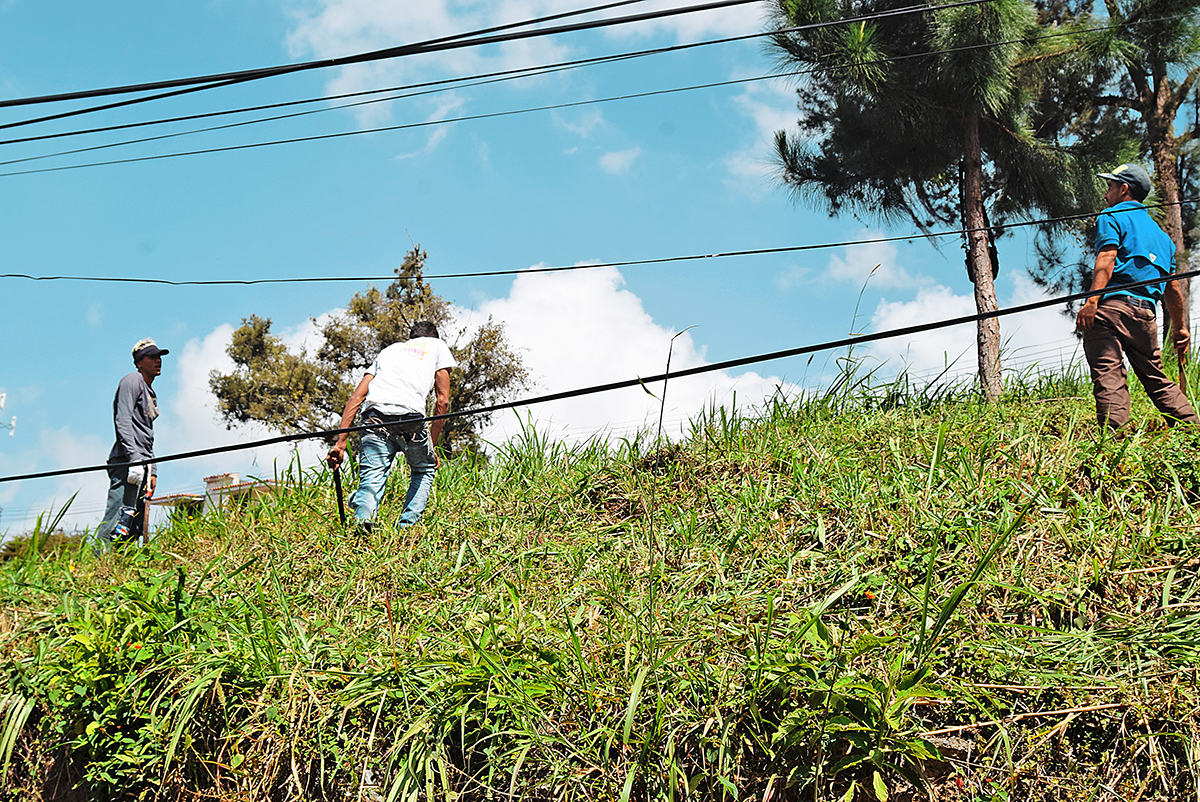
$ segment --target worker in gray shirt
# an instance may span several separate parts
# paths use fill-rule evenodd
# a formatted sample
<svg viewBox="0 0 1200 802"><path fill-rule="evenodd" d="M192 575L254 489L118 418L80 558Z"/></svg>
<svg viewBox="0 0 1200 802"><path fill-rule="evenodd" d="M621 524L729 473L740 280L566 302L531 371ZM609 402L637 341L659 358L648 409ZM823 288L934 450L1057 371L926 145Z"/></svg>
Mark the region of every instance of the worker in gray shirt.
<svg viewBox="0 0 1200 802"><path fill-rule="evenodd" d="M109 489L105 514L95 533L97 551L106 551L113 541L127 534L141 498L153 498L156 484L156 468L153 464L126 467L125 463L152 459L154 442L153 423L159 414L156 396L152 388L153 381L161 373L162 357L170 351L158 347L153 339L145 338L133 346L132 354L136 371L121 378L113 402L113 410L116 441L108 457Z"/></svg>

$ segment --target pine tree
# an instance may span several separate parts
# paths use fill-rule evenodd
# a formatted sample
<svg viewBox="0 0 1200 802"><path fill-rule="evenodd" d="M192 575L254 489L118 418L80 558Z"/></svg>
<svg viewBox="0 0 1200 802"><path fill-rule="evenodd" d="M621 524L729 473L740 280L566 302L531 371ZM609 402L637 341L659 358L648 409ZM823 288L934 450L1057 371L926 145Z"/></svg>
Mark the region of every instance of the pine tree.
<svg viewBox="0 0 1200 802"><path fill-rule="evenodd" d="M811 71L797 93L801 114L798 133L777 132L775 145L781 179L801 198L824 205L832 215L846 210L891 222L907 219L927 233L934 224L966 228L964 248L978 312L997 309L994 280L999 268L994 244L1006 219L1040 209L1055 215L1075 211L1079 179L1071 155L1041 139L1031 125L1031 112L1040 89L1037 46L1027 42L1037 23L1035 9L1023 0L997 0L983 4L902 15L853 24L775 34L772 43L786 68ZM779 28L878 14L910 6L896 0L776 0ZM999 323L995 318L978 323L979 383L986 399L994 401L1002 390Z"/></svg>

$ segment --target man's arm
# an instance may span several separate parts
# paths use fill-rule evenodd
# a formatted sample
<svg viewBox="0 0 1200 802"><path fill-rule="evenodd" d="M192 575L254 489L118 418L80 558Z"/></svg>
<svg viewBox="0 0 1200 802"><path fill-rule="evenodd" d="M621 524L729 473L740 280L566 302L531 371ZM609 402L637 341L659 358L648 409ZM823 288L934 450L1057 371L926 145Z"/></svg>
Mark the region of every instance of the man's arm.
<svg viewBox="0 0 1200 802"><path fill-rule="evenodd" d="M139 447L133 424L133 417L136 407L139 387L134 382L122 379L117 388L114 413L114 420L117 442L128 456L130 462L146 459L150 456ZM137 382L142 382L141 377L132 373Z"/></svg>
<svg viewBox="0 0 1200 802"><path fill-rule="evenodd" d="M1177 355L1182 355L1187 352L1190 342L1190 333L1186 326L1180 324L1184 319L1184 297L1177 281L1169 281L1164 291L1163 302L1168 314L1170 322Z"/></svg>
<svg viewBox="0 0 1200 802"><path fill-rule="evenodd" d="M450 371L448 367L436 371L434 378L435 403L434 408L434 415L441 415L450 412ZM445 419L441 419L431 422L431 441L435 447L444 427Z"/></svg>
<svg viewBox="0 0 1200 802"><path fill-rule="evenodd" d="M140 376L132 373L134 380L127 381L123 379L118 385L114 405L114 424L117 441L127 456L127 461L134 462L151 458L152 454L140 447L134 427L133 421L142 380ZM130 485L142 485L145 479L145 497L152 498L156 483L156 466L152 464L135 466L128 469L126 480Z"/></svg>
<svg viewBox="0 0 1200 802"><path fill-rule="evenodd" d="M355 418L368 393L368 387L374 375L366 374L351 394L348 400L343 413L339 428L348 428L353 426ZM343 460L348 440L348 433L343 433L338 435L334 445L327 456L327 463L334 468L338 467Z"/></svg>
<svg viewBox="0 0 1200 802"><path fill-rule="evenodd" d="M1094 267L1092 285L1090 289L1094 291L1106 288L1112 276L1117 256L1117 248L1114 244L1101 249L1097 255ZM1088 298L1077 314L1077 330L1086 331L1092 327L1098 308L1100 296L1096 295Z"/></svg>

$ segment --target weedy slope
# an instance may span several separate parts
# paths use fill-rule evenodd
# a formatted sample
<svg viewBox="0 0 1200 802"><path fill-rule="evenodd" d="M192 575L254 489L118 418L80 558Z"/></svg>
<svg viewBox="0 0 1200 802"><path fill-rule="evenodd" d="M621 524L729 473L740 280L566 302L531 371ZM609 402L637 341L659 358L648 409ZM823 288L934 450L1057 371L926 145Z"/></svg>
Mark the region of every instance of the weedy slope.
<svg viewBox="0 0 1200 802"><path fill-rule="evenodd" d="M1098 431L1084 384L1071 377L1025 380L995 407L979 404L966 392L845 381L820 398L777 402L750 415L716 409L696 420L681 442L551 443L531 430L486 461L445 464L426 520L401 534L380 526L368 542L340 530L328 474L284 472L284 489L259 501L170 526L149 547L96 558L78 548L32 544L0 566L0 692L0 798L14 800L602 800L749 799L1176 800L1197 798L1200 515L1200 436L1155 426L1151 409L1139 406L1136 430L1117 440ZM402 475L380 520L393 520L404 497Z"/></svg>

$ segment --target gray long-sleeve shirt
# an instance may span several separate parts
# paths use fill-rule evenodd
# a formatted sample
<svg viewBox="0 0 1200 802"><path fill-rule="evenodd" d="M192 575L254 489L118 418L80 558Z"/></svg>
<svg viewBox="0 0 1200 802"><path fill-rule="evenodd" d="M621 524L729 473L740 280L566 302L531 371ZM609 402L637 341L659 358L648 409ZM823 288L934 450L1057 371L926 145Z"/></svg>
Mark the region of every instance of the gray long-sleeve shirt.
<svg viewBox="0 0 1200 802"><path fill-rule="evenodd" d="M139 372L133 372L123 377L118 386L113 403L113 410L116 441L108 457L109 462L126 462L143 460L152 458L154 441L153 422L159 415L155 393ZM157 475L156 466L150 465L150 475Z"/></svg>

